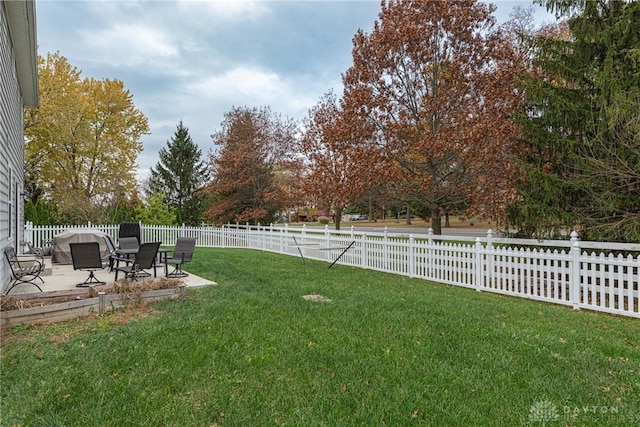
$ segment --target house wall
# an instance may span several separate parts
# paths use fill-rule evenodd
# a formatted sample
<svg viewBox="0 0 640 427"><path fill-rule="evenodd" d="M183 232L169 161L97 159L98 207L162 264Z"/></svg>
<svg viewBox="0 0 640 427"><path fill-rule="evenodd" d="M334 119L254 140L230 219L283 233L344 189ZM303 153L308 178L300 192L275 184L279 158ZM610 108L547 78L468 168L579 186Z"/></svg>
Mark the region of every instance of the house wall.
<svg viewBox="0 0 640 427"><path fill-rule="evenodd" d="M18 80L15 54L11 40L8 21L8 16L3 2L0 6L0 151L0 253L2 259L0 266L0 289L4 290L10 280L10 272L3 250L8 246L18 247L23 239L23 204L21 197L23 187L24 155L23 122L23 103Z"/></svg>

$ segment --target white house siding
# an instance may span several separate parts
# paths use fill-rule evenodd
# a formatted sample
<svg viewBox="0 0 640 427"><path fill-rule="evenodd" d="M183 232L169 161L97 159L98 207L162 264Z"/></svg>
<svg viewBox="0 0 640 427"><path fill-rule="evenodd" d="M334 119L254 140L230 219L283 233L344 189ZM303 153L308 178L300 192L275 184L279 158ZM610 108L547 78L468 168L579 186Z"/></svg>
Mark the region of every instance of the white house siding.
<svg viewBox="0 0 640 427"><path fill-rule="evenodd" d="M25 26L29 25L11 17L7 10L17 10L22 13L28 9L26 2L16 2L10 5L3 1L0 5L0 158L0 254L2 258L0 264L0 289L4 290L10 281L10 271L4 255L4 249L8 246L14 246L19 250L23 239L24 225L23 204L21 195L24 185L24 156L23 111L25 90L33 90L33 85L24 78L23 87L20 86L16 54L16 47L12 41L10 28L15 31L16 26ZM25 48L22 44L19 48L22 56ZM33 26L35 13L29 17ZM9 27L11 18L12 22L13 27ZM37 85L35 91L37 98ZM19 35L14 33L14 38Z"/></svg>

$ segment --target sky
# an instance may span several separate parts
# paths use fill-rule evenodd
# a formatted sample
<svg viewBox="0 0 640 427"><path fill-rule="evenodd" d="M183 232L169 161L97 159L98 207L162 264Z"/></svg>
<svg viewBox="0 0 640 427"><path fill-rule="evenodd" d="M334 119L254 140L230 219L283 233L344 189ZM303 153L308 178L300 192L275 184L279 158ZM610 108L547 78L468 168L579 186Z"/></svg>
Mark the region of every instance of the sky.
<svg viewBox="0 0 640 427"><path fill-rule="evenodd" d="M106 0L102 1L36 0L37 43L39 55L58 52L85 77L121 80L132 95L135 106L149 119L150 134L142 137L144 150L138 157L138 178L143 179L149 176L149 169L159 163L158 153L174 135L178 124L181 120L205 158L214 147L211 135L220 129L225 113L236 107L258 108L267 106L284 117L302 120L323 94L331 90L339 96L342 91L341 77L352 64L352 38L360 28L369 34L380 11L380 0L210 0L154 1ZM532 1L492 1L498 8L495 15L499 23L506 21L515 5L530 6ZM552 22L552 17L536 5L536 20L541 23Z"/></svg>

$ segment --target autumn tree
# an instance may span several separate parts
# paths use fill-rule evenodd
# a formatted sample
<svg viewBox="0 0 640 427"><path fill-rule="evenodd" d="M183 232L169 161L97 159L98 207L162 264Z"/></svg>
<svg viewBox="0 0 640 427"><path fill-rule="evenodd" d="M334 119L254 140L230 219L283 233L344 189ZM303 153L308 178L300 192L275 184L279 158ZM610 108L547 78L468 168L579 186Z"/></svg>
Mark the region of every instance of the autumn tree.
<svg viewBox="0 0 640 427"><path fill-rule="evenodd" d="M334 94L330 92L324 95L318 104L311 109L305 124L306 131L302 140L301 147L307 161L303 186L310 201L319 206L331 209L334 213L335 229L340 230L342 212L351 203L363 196L364 192L373 185L376 179L377 162L373 148L362 141L357 130L362 128L354 125L355 117L349 117L340 107Z"/></svg>
<svg viewBox="0 0 640 427"><path fill-rule="evenodd" d="M307 198L303 184L304 168L304 163L302 157L292 153L285 159L284 159L274 166L274 185L278 188L282 195L281 209L278 220L283 219L287 222L291 222L291 215L295 208L304 205Z"/></svg>
<svg viewBox="0 0 640 427"><path fill-rule="evenodd" d="M201 151L191 138L188 129L180 121L172 138L167 143L167 147L159 150L159 161L151 171L149 182L150 194L164 193L168 204L177 211L176 221L180 224L195 225L200 222L203 209L203 199L201 191L208 178L207 169L203 160Z"/></svg>
<svg viewBox="0 0 640 427"><path fill-rule="evenodd" d="M39 58L40 107L25 111L26 155L32 200L42 197L55 203L60 214L68 221L81 223L86 221L107 222L124 207L132 208L135 204L136 189L135 163L138 153L142 150L141 135L148 132L147 118L134 106L132 96L120 80L86 78L81 79L79 70L72 66L58 53Z"/></svg>
<svg viewBox="0 0 640 427"><path fill-rule="evenodd" d="M257 109L235 107L226 113L221 129L212 135L215 149L210 158L212 180L205 189L211 200L211 205L205 214L210 220L218 223L225 222L246 222L267 224L273 222L276 212L282 211L286 204L283 188L275 178L277 170L293 157L296 129L295 121L282 118L267 107Z"/></svg>
<svg viewBox="0 0 640 427"><path fill-rule="evenodd" d="M392 182L397 192L407 194L411 205L424 207L436 233L441 233L441 216L444 212L464 210L470 212L481 207L488 213L500 214L513 193L515 140L520 130L511 115L521 107L522 96L515 88L515 77L520 67L509 39L498 31L492 13L496 6L470 1L390 0L381 2L382 9L371 33L367 34L360 30L354 37L353 64L344 75L344 108L355 112L375 128L370 141L385 150L387 170L395 175Z"/></svg>
<svg viewBox="0 0 640 427"><path fill-rule="evenodd" d="M513 224L531 235L552 235L575 228L580 229L583 238L637 241L640 237L640 159L638 149L640 138L640 81L638 71L640 59L640 3L609 0L587 1L571 0L541 1L559 18L566 18L566 27L553 31L547 31L530 40L534 57L534 73L524 86L528 96L527 116L523 122L524 137L531 154L523 166L519 197L512 211Z"/></svg>

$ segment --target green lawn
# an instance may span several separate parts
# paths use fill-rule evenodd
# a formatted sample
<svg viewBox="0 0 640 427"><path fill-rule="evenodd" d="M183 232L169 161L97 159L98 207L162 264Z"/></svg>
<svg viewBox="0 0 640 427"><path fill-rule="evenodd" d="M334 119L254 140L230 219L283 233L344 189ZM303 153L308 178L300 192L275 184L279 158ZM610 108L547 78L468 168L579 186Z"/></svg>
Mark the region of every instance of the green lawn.
<svg viewBox="0 0 640 427"><path fill-rule="evenodd" d="M0 422L1 426L256 426L279 425L302 426L511 426L522 425L631 426L640 424L640 321L584 311L336 265L328 271L327 264L255 251L198 249L187 270L220 283L215 286L188 290L185 301L159 303L154 314L119 325L111 313L90 321L78 321L36 328L16 327L2 346ZM311 293L328 297L331 302L313 302L301 298Z"/></svg>

